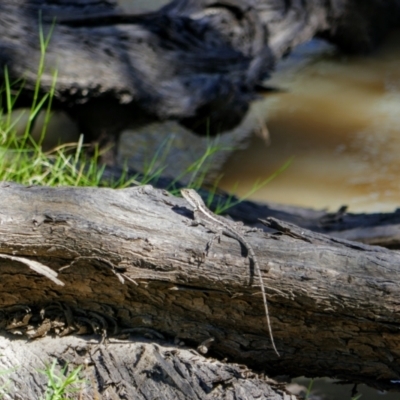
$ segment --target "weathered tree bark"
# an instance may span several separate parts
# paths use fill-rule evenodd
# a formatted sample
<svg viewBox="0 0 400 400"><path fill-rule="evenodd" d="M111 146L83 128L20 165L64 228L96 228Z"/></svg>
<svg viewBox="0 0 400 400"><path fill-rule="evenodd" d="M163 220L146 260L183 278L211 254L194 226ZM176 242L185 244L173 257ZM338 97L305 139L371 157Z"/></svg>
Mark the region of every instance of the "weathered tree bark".
<svg viewBox="0 0 400 400"><path fill-rule="evenodd" d="M50 91L53 70L59 71L54 105L66 109L79 122L81 130L89 137L117 134L126 126L138 126L155 120L176 119L197 133L210 134L233 128L242 120L262 80L268 76L273 62L295 46L317 35L323 35L349 51L366 51L392 26L399 23L400 7L398 0L377 0L365 2L360 0L337 0L333 1L311 0L289 2L285 0L264 0L256 2L249 0L177 0L156 12L128 17L119 15L114 3L106 1L72 0L65 2L17 0L13 2L2 0L0 4L0 80L4 79L3 68L7 65L12 79L25 78L25 89L20 98L22 103L29 101L36 81L40 52L39 41L40 26L47 34L55 18L55 27L46 56L47 67L41 82L42 92Z"/></svg>
<svg viewBox="0 0 400 400"><path fill-rule="evenodd" d="M62 364L68 363L69 371L77 365L83 365L82 376L86 383L74 386L79 388L74 398L85 399L111 399L142 400L151 398L168 399L219 399L224 398L256 400L295 400L296 397L287 393L282 385L252 372L242 365L227 364L214 359L208 359L190 349L154 338L149 339L138 337L134 340L120 339L110 339L108 344L99 344L99 337L86 337L82 338L70 336L55 340L49 337L26 343L10 338L0 336L0 348L2 356L0 362L3 371L12 366L13 371L5 375L5 379L10 381L5 390L5 399L36 399L43 398L47 383L47 377L38 371L45 369L55 358Z"/></svg>
<svg viewBox="0 0 400 400"><path fill-rule="evenodd" d="M249 260L235 240L224 238L205 260L202 253L211 234L205 228L188 226L192 215L185 201L149 187L134 188L125 190L24 187L13 184L2 184L0 192L0 275L0 306L9 331L23 333L31 337L52 333L61 335L90 329L100 333L107 329L110 335L121 332L122 328L133 328L140 332L159 332L167 339L178 338L194 348L213 337L208 345L211 355L242 363L253 369L275 375L279 374L336 377L355 382L363 382L382 388L395 388L400 371L398 349L399 309L398 305L400 256L397 252L326 236L291 226L285 230L276 222L277 233L253 233L248 237L259 259L267 292L275 341L281 354L280 358L271 350L260 292ZM58 273L57 277L64 285L57 285L53 280L28 268L27 261L36 261ZM29 306L29 310L22 310L21 305Z"/></svg>

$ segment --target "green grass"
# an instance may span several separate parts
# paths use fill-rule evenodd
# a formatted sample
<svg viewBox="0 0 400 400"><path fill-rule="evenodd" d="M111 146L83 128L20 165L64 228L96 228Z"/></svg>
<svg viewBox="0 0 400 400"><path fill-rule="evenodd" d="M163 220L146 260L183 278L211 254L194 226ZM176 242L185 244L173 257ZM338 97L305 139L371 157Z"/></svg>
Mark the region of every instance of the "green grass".
<svg viewBox="0 0 400 400"><path fill-rule="evenodd" d="M47 377L46 389L44 395L40 400L64 400L76 398L76 394L82 391L84 386L88 386L88 382L80 377L82 366L79 366L69 371L69 367L67 364L58 372L56 369L57 360L55 358L51 365L46 367L44 370L39 370L39 372ZM10 380L8 380L1 384L0 385L0 400L8 393L9 388L12 384ZM0 371L0 376L8 375L17 369L17 367L11 369Z"/></svg>
<svg viewBox="0 0 400 400"><path fill-rule="evenodd" d="M27 122L22 135L17 135L16 126L20 119L12 120L11 116L19 96L24 87L25 82L21 79L11 83L7 67L4 70L4 83L0 90L0 94L5 104L0 103L0 181L9 181L29 185L68 186L99 186L104 183L102 178L104 167L99 167L98 162L101 154L96 149L93 156L88 157L85 152L82 135L79 142L61 145L47 152L42 149L42 145L51 116L51 108L57 81L57 71L53 71L52 85L49 92L41 96L40 91L40 84L45 68L45 56L50 40L54 24L45 37L41 24L39 35L41 53L31 107L28 112ZM30 135L35 119L40 111L45 111L44 122L39 140L35 141ZM108 182L111 187L119 188L128 186L133 183L135 179L127 179L125 175L114 182Z"/></svg>
<svg viewBox="0 0 400 400"><path fill-rule="evenodd" d="M7 389L8 391L9 387L11 384L10 380L6 380L0 384L0 399L2 399L7 393ZM0 371L0 376L3 376L9 374L15 370L15 368L11 369L5 370Z"/></svg>
<svg viewBox="0 0 400 400"><path fill-rule="evenodd" d="M60 372L56 372L56 365L57 361L53 359L53 363L44 370L39 371L48 378L46 391L42 400L58 400L71 399L70 395L76 394L82 390L82 386L87 384L86 380L80 378L80 374L82 366L77 367L68 372L68 365L65 365Z"/></svg>

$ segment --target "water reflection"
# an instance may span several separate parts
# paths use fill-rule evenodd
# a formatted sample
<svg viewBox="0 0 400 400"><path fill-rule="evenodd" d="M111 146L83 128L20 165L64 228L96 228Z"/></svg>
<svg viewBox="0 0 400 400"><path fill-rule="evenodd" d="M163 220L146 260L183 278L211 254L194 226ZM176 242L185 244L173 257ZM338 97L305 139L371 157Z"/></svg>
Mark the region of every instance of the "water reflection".
<svg viewBox="0 0 400 400"><path fill-rule="evenodd" d="M291 57L280 64L280 71L274 76L273 83L287 88L289 92L270 96L255 106L253 111L266 118L272 146L268 147L255 137L248 149L234 154L226 166L222 187L229 191L237 181L241 182L236 192L241 195L249 191L256 177L263 179L279 168L289 157L295 157L291 166L276 179L254 195L255 199L289 204L334 209L347 203L352 211L388 211L400 206L400 108L400 32L395 32L375 54L363 57L345 57L332 52L332 48L317 41L302 46Z"/></svg>

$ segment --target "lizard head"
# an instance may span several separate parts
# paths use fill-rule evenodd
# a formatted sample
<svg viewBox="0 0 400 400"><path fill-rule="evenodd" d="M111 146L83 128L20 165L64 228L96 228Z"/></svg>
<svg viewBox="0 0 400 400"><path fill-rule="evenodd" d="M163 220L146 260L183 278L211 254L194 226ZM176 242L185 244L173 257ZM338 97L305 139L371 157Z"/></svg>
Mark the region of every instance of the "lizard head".
<svg viewBox="0 0 400 400"><path fill-rule="evenodd" d="M201 205L202 200L200 196L192 189L181 189L180 191L182 196L184 197L193 208L197 208L200 203Z"/></svg>

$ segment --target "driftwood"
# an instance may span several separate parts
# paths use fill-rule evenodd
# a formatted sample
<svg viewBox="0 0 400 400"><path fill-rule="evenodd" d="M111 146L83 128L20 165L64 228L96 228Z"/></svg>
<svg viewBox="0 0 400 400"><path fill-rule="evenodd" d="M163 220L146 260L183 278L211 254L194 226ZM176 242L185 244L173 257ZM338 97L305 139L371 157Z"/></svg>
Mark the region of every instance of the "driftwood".
<svg viewBox="0 0 400 400"><path fill-rule="evenodd" d="M297 45L317 35L325 37L348 51L359 52L370 50L389 28L399 23L400 9L398 0L372 0L361 3L357 0L338 0L327 2L316 0L289 2L285 0L264 0L256 2L249 0L176 0L156 12L124 17L111 1L73 0L66 2L18 0L14 1L0 0L0 81L4 75L3 68L6 64L12 80L24 77L25 85L19 104L28 104L35 84L39 58L39 27L47 34L55 23L46 57L46 69L41 82L42 92L50 91L53 70L59 71L54 105L67 110L78 122L87 139L116 135L126 126L139 126L155 120L175 119L199 134L211 134L233 128L242 120L262 81L270 72L274 61Z"/></svg>
<svg viewBox="0 0 400 400"><path fill-rule="evenodd" d="M0 308L2 312L2 326L10 332L35 338L48 334L59 335L93 332L104 338L133 333L145 333L156 340L162 335L166 341L183 342L215 357L237 363L272 376L281 375L331 376L354 382L364 382L381 388L394 389L400 372L398 358L398 304L400 255L394 251L331 237L271 220L267 224L277 229L274 233L252 233L247 236L259 258L267 292L274 335L281 357L276 356L269 341L260 293L251 264L236 240L225 238L213 248L212 253L204 260L202 252L211 235L205 228L188 226L192 215L186 202L148 186L123 190L28 187L4 183L0 187L0 267ZM175 360L173 369L165 365L166 350L156 350L164 355L149 368L148 378L169 383L174 373L186 377ZM77 345L68 354L63 349L65 337L53 341L59 350L49 349L48 353L69 362L83 349ZM123 378L116 375L95 383L102 393L108 386L120 388L121 379L138 383L128 372ZM101 354L108 354L113 364L124 371L128 366L118 357L100 347ZM37 262L44 266L44 274L36 272L15 257ZM204 397L211 386L218 386L213 379L204 377ZM47 276L47 267L58 273L59 284ZM202 358L198 362L207 364L204 369L192 366L200 376L211 368ZM250 385L265 385L260 377L255 377ZM237 380L243 377L230 370ZM31 347L20 342L20 349ZM179 398L192 398L182 393ZM94 369L101 367L94 362Z"/></svg>

